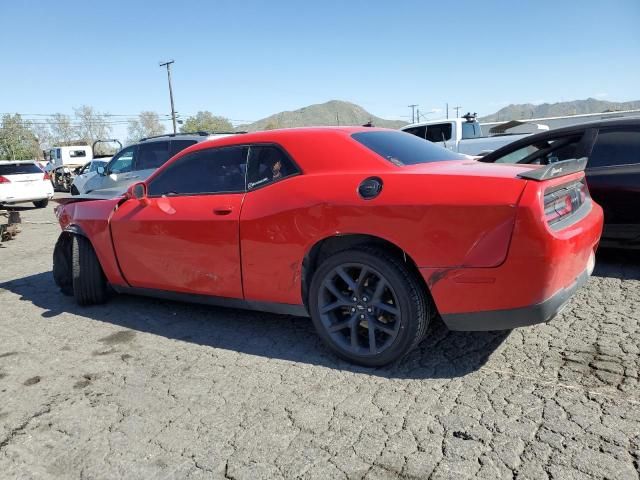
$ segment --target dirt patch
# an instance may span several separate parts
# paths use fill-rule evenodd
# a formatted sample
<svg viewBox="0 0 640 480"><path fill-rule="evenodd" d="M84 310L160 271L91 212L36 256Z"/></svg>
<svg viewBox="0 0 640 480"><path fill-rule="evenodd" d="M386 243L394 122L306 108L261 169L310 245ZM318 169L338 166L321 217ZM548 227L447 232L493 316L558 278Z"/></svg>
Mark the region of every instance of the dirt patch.
<svg viewBox="0 0 640 480"><path fill-rule="evenodd" d="M136 332L129 330L123 330L99 339L100 342L109 345L116 345L129 343L135 339Z"/></svg>
<svg viewBox="0 0 640 480"><path fill-rule="evenodd" d="M40 382L41 381L41 377L37 376L35 376L26 380L23 384L25 386L29 386L34 385Z"/></svg>

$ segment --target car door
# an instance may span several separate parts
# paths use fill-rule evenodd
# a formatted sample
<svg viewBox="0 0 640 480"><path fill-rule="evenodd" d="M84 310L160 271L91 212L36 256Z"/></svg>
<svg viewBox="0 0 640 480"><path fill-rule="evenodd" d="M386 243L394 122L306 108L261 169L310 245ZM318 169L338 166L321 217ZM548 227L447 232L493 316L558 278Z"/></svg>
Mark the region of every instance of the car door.
<svg viewBox="0 0 640 480"><path fill-rule="evenodd" d="M247 147L233 146L201 150L185 155L169 165L148 181L148 197L144 203L134 199L126 200L114 214L111 221L111 231L117 259L123 274L129 284L134 287L234 298L243 298L241 274L239 235L240 212L245 194Z"/></svg>
<svg viewBox="0 0 640 480"><path fill-rule="evenodd" d="M137 148L136 144L123 149L114 156L104 168L104 172L89 179L86 183L83 192L81 189L80 193L87 193L99 190L109 189L118 187L125 184L121 177L129 174L133 171ZM122 191L126 190L125 186Z"/></svg>
<svg viewBox="0 0 640 480"><path fill-rule="evenodd" d="M624 230L634 230L636 235L640 232L640 128L634 127L616 127L600 129L587 166L586 174L591 195L604 209L606 229L610 233L617 228Z"/></svg>
<svg viewBox="0 0 640 480"><path fill-rule="evenodd" d="M92 169L94 162L89 162L83 166L75 177L72 184L80 192L89 177L89 173Z"/></svg>

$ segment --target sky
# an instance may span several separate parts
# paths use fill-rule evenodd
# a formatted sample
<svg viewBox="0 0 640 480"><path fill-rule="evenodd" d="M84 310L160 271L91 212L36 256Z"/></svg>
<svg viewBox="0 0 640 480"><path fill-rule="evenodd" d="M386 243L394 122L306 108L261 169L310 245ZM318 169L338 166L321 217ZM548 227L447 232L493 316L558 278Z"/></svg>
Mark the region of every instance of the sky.
<svg viewBox="0 0 640 480"><path fill-rule="evenodd" d="M146 109L168 116L170 112L166 72L158 62L175 59L172 72L176 111L183 118L204 109L229 118L236 124L254 121L277 112L335 99L355 102L379 117L409 120L413 103L431 118L442 117L445 105L487 115L510 103L548 103L592 97L613 101L640 100L640 0L508 1L350 1L324 0L319 2L264 0L159 1L50 1L0 0L0 43L2 50L0 85L0 113L47 114L58 112L73 114L73 108L85 104L124 120ZM122 125L115 125L116 135L126 130Z"/></svg>

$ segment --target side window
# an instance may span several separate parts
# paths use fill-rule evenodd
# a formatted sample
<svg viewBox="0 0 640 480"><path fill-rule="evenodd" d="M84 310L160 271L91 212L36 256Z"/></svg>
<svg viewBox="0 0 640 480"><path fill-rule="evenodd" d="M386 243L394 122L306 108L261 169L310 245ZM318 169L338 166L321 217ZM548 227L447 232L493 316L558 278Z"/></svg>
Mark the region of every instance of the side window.
<svg viewBox="0 0 640 480"><path fill-rule="evenodd" d="M133 161L134 161L136 146L132 146L126 148L116 155L109 164L108 169L108 173L125 173L133 171Z"/></svg>
<svg viewBox="0 0 640 480"><path fill-rule="evenodd" d="M451 139L452 131L452 127L451 123L442 123L444 124L429 125L427 129L426 139L432 142L442 142L443 140L447 141Z"/></svg>
<svg viewBox="0 0 640 480"><path fill-rule="evenodd" d="M173 156L181 151L186 148L197 143L195 140L171 140L170 147L169 158Z"/></svg>
<svg viewBox="0 0 640 480"><path fill-rule="evenodd" d="M640 130L630 129L622 129L618 130L608 130L600 131L589 159L588 168L592 168L613 166L640 163Z"/></svg>
<svg viewBox="0 0 640 480"><path fill-rule="evenodd" d="M233 146L214 149L201 150L186 155L170 165L151 181L148 188L150 196L207 194L241 192L245 191L246 168L248 147Z"/></svg>
<svg viewBox="0 0 640 480"><path fill-rule="evenodd" d="M79 175L81 175L89 172L91 166L92 165L88 163L82 167L79 172Z"/></svg>
<svg viewBox="0 0 640 480"><path fill-rule="evenodd" d="M135 170L141 170L156 169L165 163L169 158L169 141L154 141L140 144L139 143L136 157Z"/></svg>
<svg viewBox="0 0 640 480"><path fill-rule="evenodd" d="M423 139L427 138L426 137L426 133L427 127L425 126L417 126L419 127L414 127L403 130L404 132L412 134Z"/></svg>
<svg viewBox="0 0 640 480"><path fill-rule="evenodd" d="M249 171L247 181L247 189L251 190L287 177L300 172L286 154L279 147L264 145L260 146L251 146L249 149Z"/></svg>

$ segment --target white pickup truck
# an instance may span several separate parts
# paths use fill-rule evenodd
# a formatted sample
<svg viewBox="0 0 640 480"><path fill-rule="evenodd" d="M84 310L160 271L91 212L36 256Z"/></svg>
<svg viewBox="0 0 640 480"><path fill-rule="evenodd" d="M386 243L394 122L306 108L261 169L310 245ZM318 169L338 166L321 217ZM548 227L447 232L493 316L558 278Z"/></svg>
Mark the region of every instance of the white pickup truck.
<svg viewBox="0 0 640 480"><path fill-rule="evenodd" d="M482 156L507 144L525 137L531 134L506 134L491 136L484 136L480 124L476 119L475 115L468 114L461 118L438 120L416 123L405 126L401 130L415 135L459 153L475 156Z"/></svg>

